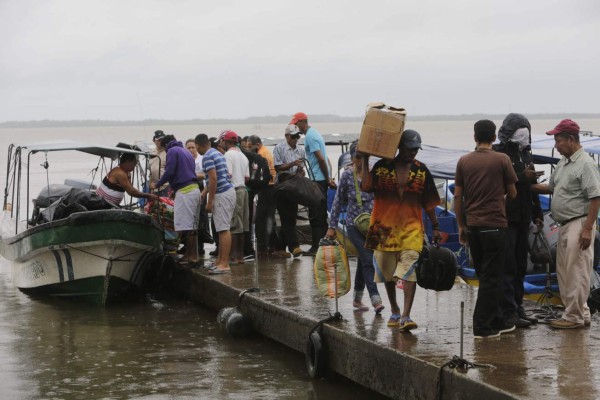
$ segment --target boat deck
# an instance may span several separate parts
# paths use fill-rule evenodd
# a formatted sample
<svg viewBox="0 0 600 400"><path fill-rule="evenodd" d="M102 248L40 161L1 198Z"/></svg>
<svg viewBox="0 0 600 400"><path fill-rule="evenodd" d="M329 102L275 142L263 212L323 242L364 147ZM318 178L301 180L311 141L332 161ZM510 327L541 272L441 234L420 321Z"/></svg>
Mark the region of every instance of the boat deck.
<svg viewBox="0 0 600 400"><path fill-rule="evenodd" d="M541 398L586 400L600 398L600 316L593 315L591 328L575 330L556 330L545 324L540 324L492 339L475 340L472 331L472 314L478 289L468 285L457 285L449 292L435 292L418 288L411 316L420 327L408 334L386 325L391 312L383 284L378 286L386 308L379 317L373 311L357 312L352 310L352 290L338 300L343 320L325 323L323 334L328 347L328 365L330 369L391 398L503 399L508 398L537 399ZM180 291L183 286L189 298L217 311L223 307L236 305L239 292L257 286L262 292L245 294L240 308L251 318L256 331L303 353L308 334L318 321L335 312L335 300L322 298L316 288L312 266L313 258L305 256L295 260L263 260L232 267L232 274L210 276L202 268L176 267L172 282ZM464 302L464 341L463 358L473 363L491 365L466 370L445 368L439 385L440 368L461 352L461 302ZM397 289L399 303L402 307L402 291ZM352 274L357 263L352 258L350 263ZM537 304L530 302L526 307L532 311Z"/></svg>

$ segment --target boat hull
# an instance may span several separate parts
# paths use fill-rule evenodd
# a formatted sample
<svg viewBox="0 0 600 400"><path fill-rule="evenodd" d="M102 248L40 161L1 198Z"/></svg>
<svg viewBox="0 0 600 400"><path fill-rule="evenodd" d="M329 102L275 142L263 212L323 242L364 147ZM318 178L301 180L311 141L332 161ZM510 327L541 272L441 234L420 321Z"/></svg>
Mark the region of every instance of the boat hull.
<svg viewBox="0 0 600 400"><path fill-rule="evenodd" d="M2 255L12 262L12 276L14 284L22 291L30 293L46 293L58 296L80 296L104 304L112 298L117 297L142 284L146 269L154 259L162 255L162 232L149 216L124 210L103 210L74 214L63 220L34 227L14 237L2 239Z"/></svg>

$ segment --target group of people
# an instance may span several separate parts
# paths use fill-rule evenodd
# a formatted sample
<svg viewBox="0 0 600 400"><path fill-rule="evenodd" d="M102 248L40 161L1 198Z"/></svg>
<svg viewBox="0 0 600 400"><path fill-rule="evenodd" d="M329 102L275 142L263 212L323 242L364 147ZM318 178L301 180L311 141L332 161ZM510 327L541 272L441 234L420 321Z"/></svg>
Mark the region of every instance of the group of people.
<svg viewBox="0 0 600 400"><path fill-rule="evenodd" d="M185 252L180 262L195 262L199 257L197 229L208 225L207 213L211 213L214 237L217 244L216 259L209 272L216 274L230 272L230 263L243 263L252 253L259 257L299 257L304 254L315 255L322 237L335 237L341 211L345 210L346 235L358 252L354 289L353 306L358 312L370 309L362 302L366 287L375 313L380 314L384 308L376 283L383 281L391 308L388 326L407 331L418 327L410 315L416 291L416 267L425 242L423 210L431 222L433 242L441 241L441 235L435 210L441 201L431 173L416 157L421 147L421 134L411 129L403 131L396 156L393 160L380 159L371 167L368 154L358 152L356 142L350 146L352 164L342 172L338 188L333 179L323 138L308 122L307 114L295 113L284 133L285 140L270 151L256 135L240 138L234 131L226 130L216 139L201 133L183 144L172 136L156 130L154 137L157 153L150 166L153 194L140 192L131 186L128 175L135 165L135 157L124 155L119 166L108 173L98 190L99 194L118 205L124 193L153 200L169 194L174 197L174 229L185 238ZM529 229L531 222L543 229L543 217L537 193L554 194L550 212L560 226L556 266L561 295L565 308L562 318L549 324L558 329L580 328L590 324L590 311L587 305L592 267L594 237L600 202L600 174L592 159L586 155L579 141L579 126L572 120L564 120L546 134L554 136L556 149L562 156L547 184L536 183L541 173L534 170L531 152L531 127L524 115L511 113L505 119L496 136L496 126L491 120L480 120L474 124L475 150L461 157L456 166L454 197L460 243L468 245L479 280L479 288L473 316L474 338L491 338L538 322L523 309L524 283L527 266ZM316 183L326 198L328 188L337 188L328 221L326 205L308 210L313 244L308 251L301 251L296 233L297 202L276 201L274 186L283 175L292 173L307 176ZM269 170L263 186L251 186L261 164ZM363 212L371 215L368 229L363 232L354 220ZM403 285L404 300L402 310L396 300L396 286L399 282ZM255 223L256 243L252 244L250 232L252 219ZM275 221L275 210L280 215L281 227L278 233ZM297 145L300 135L305 135L304 148ZM252 206L257 195L256 211Z"/></svg>
<svg viewBox="0 0 600 400"><path fill-rule="evenodd" d="M233 130L225 130L216 138L210 138L204 133L184 143L158 129L152 137L157 152L150 162L150 184L148 193L132 188L130 175L137 162L136 156L125 154L118 167L111 169L97 193L117 206L122 200L125 192L132 196L157 201L161 196L174 198L174 228L184 243L180 264L194 263L204 254L202 237L207 235L205 229L211 224L216 248L212 253L216 258L209 272L213 274L230 272L230 263L241 264L253 257L299 257L306 254L314 255L318 248L319 239L325 236L327 225L326 202L321 208L310 207L309 216L314 241L308 251L301 250L296 232L297 203L275 201L274 186L282 173L305 175L314 180L325 196L328 187L335 187L322 136L308 124L308 117L304 112L294 114L284 133L285 139L271 151L263 143L259 136L240 137ZM275 210L280 213L281 229L277 230L275 219ZM306 134L304 147L296 145L301 134ZM251 239L251 223L255 221L255 244ZM265 169L266 179L261 176L261 168ZM212 214L211 223L208 222L207 214Z"/></svg>
<svg viewBox="0 0 600 400"><path fill-rule="evenodd" d="M468 245L480 284L473 319L473 332L476 339L493 338L520 328L525 328L538 320L526 314L523 308L523 281L526 273L529 224L534 223L542 230L543 218L539 205L538 193L552 194L551 215L560 226L557 247L556 267L560 293L565 309L561 318L550 322L550 326L559 329L575 329L591 325L591 316L587 301L590 289L590 279L593 268L593 244L600 205L600 175L593 159L586 154L580 143L578 124L567 118L546 134L554 137L556 150L562 155L547 184L537 183L539 175L533 167L531 156L531 128L526 118L519 114L509 114L498 131L499 145L492 144L496 141L496 125L490 120L479 120L474 127L475 151L461 157L456 167L455 186L455 209L461 243Z"/></svg>
<svg viewBox="0 0 600 400"><path fill-rule="evenodd" d="M531 150L531 125L522 114L510 113L498 131L498 144L495 124L489 120L477 121L474 126L475 150L461 157L456 166L454 197L460 242L469 248L479 281L478 295L473 315L473 334L476 339L492 338L538 322L523 309L524 281L527 270L529 232L532 222L540 232L544 225L538 194L552 194L551 213L560 226L556 265L561 297L565 307L562 318L549 322L556 329L571 329L589 326L591 322L587 299L589 294L593 255L593 244L600 201L600 174L592 158L587 155L579 142L579 127L573 120L564 120L546 134L554 136L556 149L562 156L547 184L538 184L537 179L543 173L535 171ZM369 155L358 152L354 143L351 147L352 164L342 175L332 208L327 236L335 237L341 209L346 208L345 220L346 234L358 252L353 304L356 311L365 311L369 309L362 301L365 286L376 314L384 309L376 283L383 282L392 308L388 326L407 331L418 327L410 315L416 289L415 269L424 244L423 210L431 222L433 242L439 242L441 235L435 209L441 202L430 172L416 157L421 146L421 137L415 130L404 130L397 155L393 160L380 160L370 168ZM371 213L368 231L364 234L359 231L354 220L362 213ZM402 309L397 305L395 285L397 281L403 281L404 301Z"/></svg>

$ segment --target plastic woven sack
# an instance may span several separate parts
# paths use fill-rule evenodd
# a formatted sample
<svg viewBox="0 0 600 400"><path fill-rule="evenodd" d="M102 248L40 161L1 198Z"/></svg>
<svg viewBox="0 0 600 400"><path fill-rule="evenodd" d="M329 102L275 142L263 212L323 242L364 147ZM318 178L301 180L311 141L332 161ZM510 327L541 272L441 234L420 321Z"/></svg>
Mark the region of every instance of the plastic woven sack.
<svg viewBox="0 0 600 400"><path fill-rule="evenodd" d="M324 238L320 241L318 250L315 257L314 268L315 279L318 289L321 294L330 298L340 297L349 292L351 288L351 276L347 257L344 249L336 239L332 240ZM337 292L336 289L336 279L337 281Z"/></svg>

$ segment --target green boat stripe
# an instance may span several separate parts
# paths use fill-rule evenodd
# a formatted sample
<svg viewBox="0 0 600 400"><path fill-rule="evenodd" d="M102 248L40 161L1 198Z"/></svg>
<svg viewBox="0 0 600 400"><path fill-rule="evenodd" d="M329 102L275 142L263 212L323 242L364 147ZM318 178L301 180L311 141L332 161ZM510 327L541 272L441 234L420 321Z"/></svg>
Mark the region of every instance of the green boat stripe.
<svg viewBox="0 0 600 400"><path fill-rule="evenodd" d="M58 269L60 282L64 282L64 276L62 264L62 260L60 255L57 250L52 250L56 260Z"/></svg>
<svg viewBox="0 0 600 400"><path fill-rule="evenodd" d="M69 280L74 280L73 264L71 254L70 256L70 251L67 249L63 249L63 251L65 255L65 259L67 264L67 268L68 276Z"/></svg>

